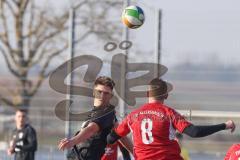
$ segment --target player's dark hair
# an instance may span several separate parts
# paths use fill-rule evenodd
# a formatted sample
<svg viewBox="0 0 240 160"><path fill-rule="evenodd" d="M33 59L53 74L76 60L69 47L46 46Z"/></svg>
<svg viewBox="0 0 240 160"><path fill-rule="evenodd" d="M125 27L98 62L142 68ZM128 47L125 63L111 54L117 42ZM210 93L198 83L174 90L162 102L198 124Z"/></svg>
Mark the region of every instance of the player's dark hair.
<svg viewBox="0 0 240 160"><path fill-rule="evenodd" d="M154 79L150 81L149 86L150 86L149 89L149 97L153 97L153 98L161 100L166 98L167 94L168 94L167 89L167 83L163 80L158 78L154 78Z"/></svg>
<svg viewBox="0 0 240 160"><path fill-rule="evenodd" d="M21 112L26 114L27 116L28 112L26 109L17 109L16 112Z"/></svg>
<svg viewBox="0 0 240 160"><path fill-rule="evenodd" d="M114 88L115 84L113 80L109 77L105 76L102 76L98 77L95 81L94 86L101 85L107 86L111 88L112 90Z"/></svg>

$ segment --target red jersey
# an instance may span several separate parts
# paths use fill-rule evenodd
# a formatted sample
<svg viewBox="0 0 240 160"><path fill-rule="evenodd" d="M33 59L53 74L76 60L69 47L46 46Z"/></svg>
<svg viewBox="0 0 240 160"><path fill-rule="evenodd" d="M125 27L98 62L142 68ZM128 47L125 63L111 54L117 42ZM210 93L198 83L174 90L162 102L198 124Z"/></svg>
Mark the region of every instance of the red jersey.
<svg viewBox="0 0 240 160"><path fill-rule="evenodd" d="M182 116L173 109L170 108L161 103L148 103L144 105L138 109L130 113L121 123L116 129L115 127L115 132L120 136L125 136L131 131L133 136L134 148L134 156L136 160L183 160L180 154L181 151L177 141L175 139L175 129L182 133L185 128L191 124Z"/></svg>
<svg viewBox="0 0 240 160"><path fill-rule="evenodd" d="M240 144L235 144L231 146L227 152L226 156L225 156L224 160L240 160Z"/></svg>

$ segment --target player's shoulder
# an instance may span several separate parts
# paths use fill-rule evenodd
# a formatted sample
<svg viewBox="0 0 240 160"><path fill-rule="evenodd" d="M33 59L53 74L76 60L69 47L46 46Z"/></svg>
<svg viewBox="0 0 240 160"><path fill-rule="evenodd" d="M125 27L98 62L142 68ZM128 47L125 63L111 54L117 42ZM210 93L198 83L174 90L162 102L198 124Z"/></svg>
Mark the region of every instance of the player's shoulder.
<svg viewBox="0 0 240 160"><path fill-rule="evenodd" d="M34 132L35 134L36 131L32 125L28 124L27 124L25 128L25 130L29 131L30 132Z"/></svg>
<svg viewBox="0 0 240 160"><path fill-rule="evenodd" d="M160 110L158 111L165 112L174 112L175 110L171 107L162 103L156 102L152 103L148 103L143 106L143 109Z"/></svg>
<svg viewBox="0 0 240 160"><path fill-rule="evenodd" d="M172 107L164 104L162 105L165 110L171 112L178 112Z"/></svg>
<svg viewBox="0 0 240 160"><path fill-rule="evenodd" d="M233 145L240 148L240 143L236 143L236 144Z"/></svg>
<svg viewBox="0 0 240 160"><path fill-rule="evenodd" d="M178 111L171 107L163 104L162 107L163 108L165 113L168 115L175 115L173 116L181 115Z"/></svg>
<svg viewBox="0 0 240 160"><path fill-rule="evenodd" d="M111 117L114 117L115 115L115 106L111 105L107 106L109 107L103 108L95 108L92 110L91 119L101 119L99 118L103 119Z"/></svg>
<svg viewBox="0 0 240 160"><path fill-rule="evenodd" d="M240 143L236 143L234 144L229 148L236 150L239 150L240 148Z"/></svg>

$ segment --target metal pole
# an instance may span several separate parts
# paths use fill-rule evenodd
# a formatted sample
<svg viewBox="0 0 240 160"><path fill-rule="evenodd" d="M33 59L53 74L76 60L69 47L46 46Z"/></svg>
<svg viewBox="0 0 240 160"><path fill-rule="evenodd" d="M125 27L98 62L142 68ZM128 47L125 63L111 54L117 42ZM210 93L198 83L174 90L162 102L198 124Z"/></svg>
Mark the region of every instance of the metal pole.
<svg viewBox="0 0 240 160"><path fill-rule="evenodd" d="M126 105L124 101L125 97L125 89L126 85L125 83L127 67L128 51L129 50L125 50L125 52L124 52L127 58L126 59L122 64L124 65L121 65L121 74L120 89L121 87L120 92L120 94L122 98L122 99L119 100L119 105L120 119L123 119L125 117L126 111ZM129 39L129 29L126 27L124 27L123 31L123 35L122 39L128 41ZM128 5L129 7L130 1L131 0L124 0L123 3L123 9L127 7Z"/></svg>
<svg viewBox="0 0 240 160"><path fill-rule="evenodd" d="M161 25L162 17L162 13L160 9L157 9L155 15L157 24L156 25L156 39L155 52L156 62L154 63L160 64L161 62ZM155 73L154 71L155 75L153 76L158 77L159 77L161 72L160 73L161 68L157 68L159 67L155 68Z"/></svg>
<svg viewBox="0 0 240 160"><path fill-rule="evenodd" d="M70 53L68 58L72 60L74 56L74 47L75 47L74 43L75 37L75 11L72 7L69 12L69 53ZM73 69L73 63L74 62L70 61L67 66L67 71L69 75L70 72L71 74L68 76L67 81L67 92L66 99L68 100L72 100L72 96L71 92L72 90L73 80L74 76L73 73L71 73L72 67ZM68 138L71 136L71 121L67 120L65 124L65 133ZM71 112L71 108L70 103L67 103L67 106L69 106L69 112L66 113L66 116L68 120L70 117L69 113ZM65 153L65 157L68 155L66 154L70 152L69 151L68 149Z"/></svg>

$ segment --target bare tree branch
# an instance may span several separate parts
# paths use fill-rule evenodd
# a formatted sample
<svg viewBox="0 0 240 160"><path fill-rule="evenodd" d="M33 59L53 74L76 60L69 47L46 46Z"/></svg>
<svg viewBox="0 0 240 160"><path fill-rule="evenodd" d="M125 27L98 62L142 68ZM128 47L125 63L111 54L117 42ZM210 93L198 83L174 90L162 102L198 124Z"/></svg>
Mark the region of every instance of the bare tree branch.
<svg viewBox="0 0 240 160"><path fill-rule="evenodd" d="M30 23L29 24L28 30L29 29L27 34L25 35L23 35L24 40L26 38L28 38L34 35L38 35L40 29L44 24L44 19L45 11L41 11L40 15L39 16L38 23L35 27L36 28L32 28L33 25L32 25L35 20L37 20L34 18L38 18L38 17L35 17L35 12L32 10L35 10L34 6L34 4L32 8L31 6L31 11L30 11L32 19Z"/></svg>
<svg viewBox="0 0 240 160"><path fill-rule="evenodd" d="M34 6L33 2L29 5L31 5L30 8L30 18L31 20L28 25L28 35L31 31L32 33L32 29L35 16L34 9L33 11ZM26 45L28 45L27 49L28 49L29 56L28 57L29 61L31 61L31 59L34 54L31 49L32 39L34 37L30 36L27 40L28 40L28 44ZM25 39L25 37L23 34L23 39Z"/></svg>
<svg viewBox="0 0 240 160"><path fill-rule="evenodd" d="M74 41L76 42L73 43L79 43L85 39L85 37L86 39L88 35L92 33L92 31L90 30L86 32L81 36L82 37Z"/></svg>
<svg viewBox="0 0 240 160"><path fill-rule="evenodd" d="M4 13L5 12L4 5L3 0L1 3L0 16L1 20L2 18L3 24L3 28L4 32L1 34L0 38L0 42L2 42L2 43L5 47L6 48L8 49L8 53L9 52L12 59L15 65L18 66L17 63L18 65L18 63L15 56L17 52L15 52L10 44L9 39L8 28L8 24L7 19ZM10 2L8 1L4 1L4 2L8 3L6 2Z"/></svg>
<svg viewBox="0 0 240 160"><path fill-rule="evenodd" d="M31 57L29 58L34 58L34 57L39 49L41 47L42 47L43 44L47 42L46 41L52 38L55 38L53 37L60 35L58 34L62 32L61 30L57 30L57 31L51 33L40 39L37 39L33 45L33 50L31 50Z"/></svg>
<svg viewBox="0 0 240 160"><path fill-rule="evenodd" d="M0 95L0 100L9 106L14 108L15 104L10 100L6 98L2 97L2 95Z"/></svg>
<svg viewBox="0 0 240 160"><path fill-rule="evenodd" d="M15 17L16 15L15 9L14 11L12 4L11 6L10 1L7 0L5 1L11 12Z"/></svg>
<svg viewBox="0 0 240 160"><path fill-rule="evenodd" d="M30 96L34 96L38 90L41 85L43 81L49 74L50 73L45 73L47 68L48 68L49 64L53 58L60 54L61 53L65 50L67 49L68 45L65 45L63 48L51 54L47 59L45 63L42 68L42 69L39 73L37 82L35 86L33 86L33 87L29 93L27 94Z"/></svg>
<svg viewBox="0 0 240 160"><path fill-rule="evenodd" d="M25 1L24 0L20 8L20 12L22 13L22 16L25 13L28 4L29 2L29 0L25 0ZM25 3L24 2L25 2Z"/></svg>
<svg viewBox="0 0 240 160"><path fill-rule="evenodd" d="M66 42L66 45L61 49L51 54L48 58L48 60L43 67L42 71L41 72L46 79L48 77L50 72L49 73L45 73L47 68L48 68L49 64L53 58L57 56L68 48L68 44Z"/></svg>
<svg viewBox="0 0 240 160"><path fill-rule="evenodd" d="M12 2L16 5L18 5L18 2L16 0L12 0Z"/></svg>
<svg viewBox="0 0 240 160"><path fill-rule="evenodd" d="M86 0L82 1L82 2L78 4L73 7L74 10L80 9L83 5L87 3L87 0Z"/></svg>
<svg viewBox="0 0 240 160"><path fill-rule="evenodd" d="M37 8L34 3L34 1L26 0L0 0L0 25L1 29L0 38L0 50L5 60L10 73L18 80L19 89L17 93L13 93L22 100L17 103L6 96L4 101L11 106L29 106L31 99L37 92L41 86L44 80L50 74L49 66L52 60L67 49L68 43L65 38L67 34L69 14L69 10L64 10L62 15L58 15L54 16L52 13L48 12L46 8ZM81 0L81 2L77 1L75 5L71 6L78 12L82 14L76 14L79 22L76 27L80 26L84 28L77 36L76 44L86 40L89 35L96 35L97 38L104 39L115 39L118 34L118 25L113 22L107 21L109 12L108 8L114 6L116 7L119 3L113 2L109 0L102 0L101 2L98 0ZM32 68L37 65L42 65L42 69L34 71L38 78L36 80L30 78ZM9 25L12 20L14 25Z"/></svg>
<svg viewBox="0 0 240 160"><path fill-rule="evenodd" d="M13 74L18 77L21 75L17 72L17 71L13 69L9 59L6 53L2 47L0 45L0 50L2 53L7 64L8 68L12 74Z"/></svg>
<svg viewBox="0 0 240 160"><path fill-rule="evenodd" d="M12 48L11 47L9 43L8 27L6 17L4 13L5 9L4 8L4 4L2 1L0 8L1 6L0 12L0 16L3 22L3 29L4 31L2 35L2 41L8 48Z"/></svg>
<svg viewBox="0 0 240 160"><path fill-rule="evenodd" d="M48 49L43 46L44 47L40 50L42 51L39 51L40 49L37 51L31 51L33 52L37 52L33 55L38 55L38 57L35 56L35 61L33 58L29 58L28 65L28 67L31 67L37 64L43 59L44 55L49 51L46 50Z"/></svg>

